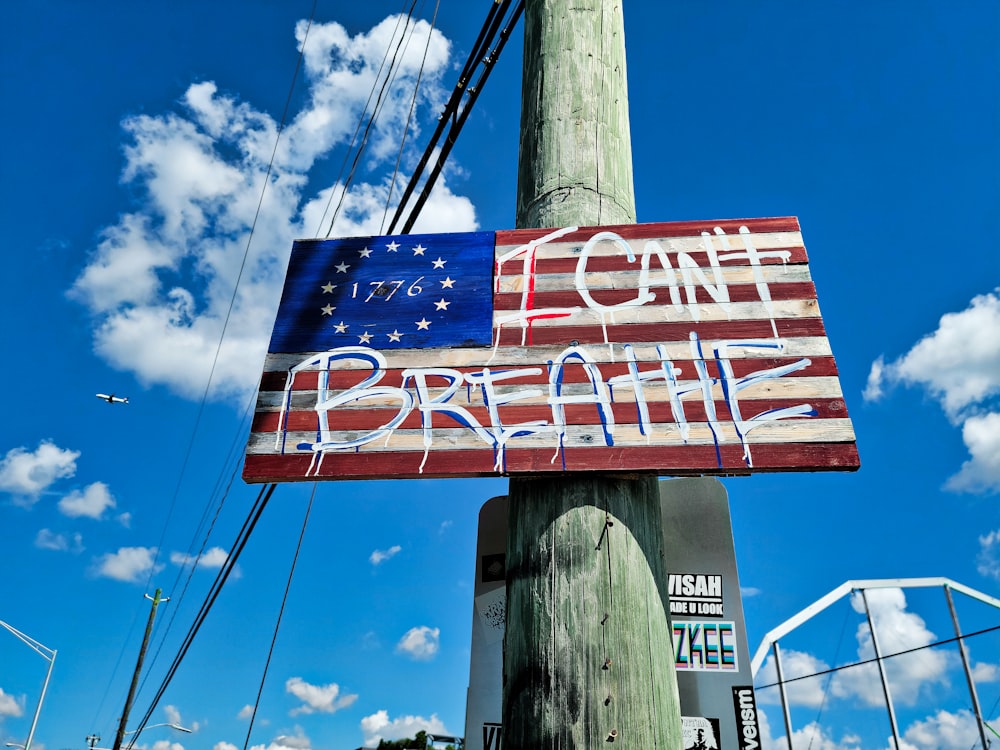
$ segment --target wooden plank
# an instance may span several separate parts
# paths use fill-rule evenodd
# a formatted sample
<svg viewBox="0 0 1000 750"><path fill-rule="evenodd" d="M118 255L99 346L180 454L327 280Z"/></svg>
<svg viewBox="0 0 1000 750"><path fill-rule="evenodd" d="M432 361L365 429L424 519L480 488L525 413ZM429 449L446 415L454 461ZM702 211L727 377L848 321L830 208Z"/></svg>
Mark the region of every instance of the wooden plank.
<svg viewBox="0 0 1000 750"><path fill-rule="evenodd" d="M749 266L731 266L719 267L719 272L726 285L733 287L744 285L755 285L759 280L776 287L786 284L805 284L811 282L811 276L807 265L778 264L769 266L763 265L755 269ZM542 273L536 269L534 281L509 269L495 280L495 289L500 293L520 292L531 283L536 291L569 290L575 293L576 261L559 272ZM623 264L617 258L613 268L605 270L588 268L585 278L589 287L595 289L627 288L634 290L638 287L641 270L636 264ZM653 291L661 291L668 283L668 277L655 267L649 275ZM714 282L714 269L706 268L706 277ZM695 290L702 289L701 284L693 283ZM684 288L683 279L675 283Z"/></svg>
<svg viewBox="0 0 1000 750"><path fill-rule="evenodd" d="M599 459L592 448L574 447L566 451L564 464L551 461L551 453L513 449L505 453L505 471L497 472L492 452L477 450L458 450L430 454L422 471L423 454L419 452L401 453L393 458L394 469L391 474L386 472L385 457L374 454L350 454L328 453L319 458L308 455L249 454L246 458L244 477L247 482L311 481L317 479L367 479L443 477L459 477L586 472L617 474L639 472L675 476L696 476L700 475L733 476L760 473L814 470L819 465L830 471L855 471L859 464L857 448L854 443L818 443L791 445L762 445L755 448L755 465L752 469L745 464L741 447L729 445L720 447L721 461L717 458L715 446L699 445L672 449L638 446L623 454L606 453Z"/></svg>
<svg viewBox="0 0 1000 750"><path fill-rule="evenodd" d="M804 470L827 467L801 465L793 458L766 466L757 462L757 447L852 443L854 438L795 218L497 232L493 249L496 275L492 282L474 281L479 290L493 285L492 344L462 345L466 323L458 315L448 347L406 346L415 327L429 332L438 320L397 317L386 327L377 318L395 293L413 298L429 293L413 316L433 301L443 309L466 278L442 269L482 267L456 262L458 236L450 236L434 265L437 276L393 281L379 299L377 281L315 281L335 277L353 263L365 268L369 253L388 246L421 274L431 266L422 243L438 247L434 236L363 239L364 247L352 240L332 244L338 263L316 256L325 243L303 244L309 263L295 265L312 280L306 292L326 307L297 304L295 318L284 317L283 339L330 341L331 352L270 352L266 358L248 455L274 451L292 459L304 444L326 453L378 457L386 474L395 475L397 454L419 453L422 467L436 466L432 454L481 450L495 473L511 472L511 466L563 465L564 456L552 462L553 447L611 442L596 463L604 470L634 468L627 452L638 447L693 449L711 443L717 472L735 470L721 462L721 450L736 445L746 468ZM375 317L341 319L336 314L346 293L350 309ZM294 325L326 325L322 337L299 336ZM781 419L765 425L766 416L738 428L740 420L782 409ZM537 460L500 461L499 454L537 451ZM481 233L474 235L479 258L487 251ZM325 292L346 284L340 298ZM375 290L360 302L357 288ZM282 300L297 298L287 287Z"/></svg>
<svg viewBox="0 0 1000 750"><path fill-rule="evenodd" d="M534 365L557 360L566 348L558 345L547 346L537 345L530 348L499 349L459 348L440 350L399 349L390 356L402 358L408 367L480 367L484 366L507 367ZM783 337L781 354L790 359L832 357L829 342L825 337ZM300 366L308 356L303 353L270 353L265 358L264 373L287 373L291 368ZM663 342L665 358L682 365L693 358L689 339L682 342ZM730 359L734 364L744 360L766 360L774 357L775 350L749 347L729 350ZM632 347L637 360L646 363L659 361L658 344L638 343ZM355 369L356 365L344 360L334 360L306 367L302 371L328 370L332 372ZM591 353L597 363L622 362L622 347L615 347L613 358L606 347L593 348Z"/></svg>

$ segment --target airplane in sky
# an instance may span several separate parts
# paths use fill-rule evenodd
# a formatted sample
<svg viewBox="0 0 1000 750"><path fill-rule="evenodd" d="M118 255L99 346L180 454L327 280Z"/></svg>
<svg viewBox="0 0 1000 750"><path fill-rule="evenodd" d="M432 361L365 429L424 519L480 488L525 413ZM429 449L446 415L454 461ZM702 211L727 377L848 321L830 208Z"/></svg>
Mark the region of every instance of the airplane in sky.
<svg viewBox="0 0 1000 750"><path fill-rule="evenodd" d="M129 403L128 397L117 397L113 394L103 394L99 393L95 395L99 398L103 399L109 403L121 403L125 404Z"/></svg>

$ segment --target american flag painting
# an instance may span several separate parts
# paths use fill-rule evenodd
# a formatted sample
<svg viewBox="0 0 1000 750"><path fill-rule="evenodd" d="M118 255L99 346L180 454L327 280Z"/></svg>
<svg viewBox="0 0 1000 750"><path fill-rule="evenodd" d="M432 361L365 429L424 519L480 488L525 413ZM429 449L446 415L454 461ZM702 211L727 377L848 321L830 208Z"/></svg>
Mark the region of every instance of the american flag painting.
<svg viewBox="0 0 1000 750"><path fill-rule="evenodd" d="M374 478L482 476L584 471L730 475L766 471L851 470L859 467L855 439L816 298L797 218L778 218L296 241L261 380L244 470L246 482Z"/></svg>

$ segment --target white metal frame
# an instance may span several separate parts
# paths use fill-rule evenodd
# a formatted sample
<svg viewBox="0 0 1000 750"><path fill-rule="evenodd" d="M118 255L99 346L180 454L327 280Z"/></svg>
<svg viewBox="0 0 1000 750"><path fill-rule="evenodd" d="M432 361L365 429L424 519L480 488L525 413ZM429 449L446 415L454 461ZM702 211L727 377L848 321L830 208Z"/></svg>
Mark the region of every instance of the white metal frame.
<svg viewBox="0 0 1000 750"><path fill-rule="evenodd" d="M871 589L943 587L955 630L976 717L983 749L988 747L985 731L985 727L958 622L950 592L954 590L1000 610L1000 600L943 577L928 578L908 578L852 580L846 582L767 633L753 656L751 663L752 675L756 676L766 657L768 650L773 650L776 665L786 731L790 750L792 734L788 704L784 689L784 680L781 674L779 640L842 598L858 590L862 594L883 686L895 747L900 748L894 710L873 625L864 592Z"/></svg>
<svg viewBox="0 0 1000 750"><path fill-rule="evenodd" d="M12 634L45 659L49 665L37 704L26 741L22 750L30 750L33 738L37 725L43 701L51 676L57 651L46 647L34 639L18 630L5 622L0 621L0 626Z"/></svg>

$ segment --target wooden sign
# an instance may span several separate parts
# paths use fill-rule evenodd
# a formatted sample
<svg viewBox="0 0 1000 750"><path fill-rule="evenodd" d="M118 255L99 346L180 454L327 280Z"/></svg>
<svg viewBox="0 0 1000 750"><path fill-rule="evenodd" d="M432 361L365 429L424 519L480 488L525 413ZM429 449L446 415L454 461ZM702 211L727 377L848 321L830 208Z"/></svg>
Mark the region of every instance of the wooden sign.
<svg viewBox="0 0 1000 750"><path fill-rule="evenodd" d="M854 438L820 313L797 218L779 218L298 241L293 246L285 286L265 364L243 474L247 482L374 478L452 477L592 471L731 475L763 471L852 470L860 466Z"/></svg>

